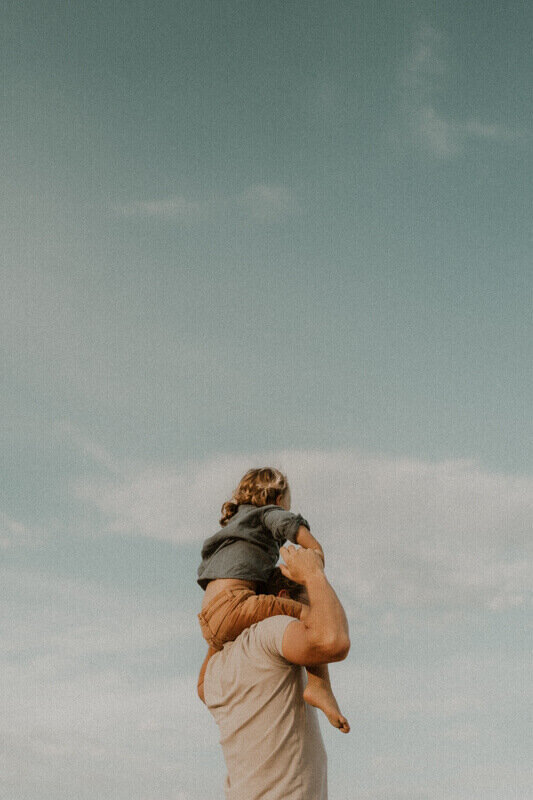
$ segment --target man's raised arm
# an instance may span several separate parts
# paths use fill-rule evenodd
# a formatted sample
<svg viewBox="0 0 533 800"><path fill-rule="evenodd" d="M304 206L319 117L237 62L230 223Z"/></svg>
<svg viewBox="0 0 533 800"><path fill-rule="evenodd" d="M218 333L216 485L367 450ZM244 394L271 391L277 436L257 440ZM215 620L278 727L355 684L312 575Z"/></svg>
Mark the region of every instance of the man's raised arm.
<svg viewBox="0 0 533 800"><path fill-rule="evenodd" d="M343 660L348 654L350 647L348 624L344 610L336 594L326 578L322 561L317 553L308 549L297 549L293 546L281 548L280 552L285 562L279 566L285 576L305 586L309 600L309 604L300 618L287 626L282 641L282 652L284 657L292 663L303 665L319 664Z"/></svg>

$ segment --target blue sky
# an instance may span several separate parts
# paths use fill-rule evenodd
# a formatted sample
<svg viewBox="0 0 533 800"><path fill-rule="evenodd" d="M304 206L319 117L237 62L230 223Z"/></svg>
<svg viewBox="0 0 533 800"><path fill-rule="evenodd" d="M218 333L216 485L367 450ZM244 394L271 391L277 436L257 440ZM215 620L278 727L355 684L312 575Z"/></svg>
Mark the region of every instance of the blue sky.
<svg viewBox="0 0 533 800"><path fill-rule="evenodd" d="M60 2L7 3L2 24L2 281L0 328L3 382L3 493L0 515L3 686L0 692L0 786L12 800L200 800L221 796L224 772L214 723L193 693L204 648L196 618L202 595L194 581L202 540L216 530L220 507L247 468L268 462L288 472L295 510L302 512L325 549L329 576L349 611L353 645L348 660L331 668L340 703L353 727L347 738L323 727L329 758L331 799L356 796L360 800L523 800L531 795L528 657L531 644L532 394L531 253L531 17L525 3L330 2Z"/></svg>

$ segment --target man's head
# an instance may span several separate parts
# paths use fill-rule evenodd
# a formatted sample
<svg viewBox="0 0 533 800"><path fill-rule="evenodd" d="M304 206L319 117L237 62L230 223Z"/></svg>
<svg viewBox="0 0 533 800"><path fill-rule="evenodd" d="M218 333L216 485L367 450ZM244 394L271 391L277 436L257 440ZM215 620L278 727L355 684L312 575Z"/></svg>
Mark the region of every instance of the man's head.
<svg viewBox="0 0 533 800"><path fill-rule="evenodd" d="M283 575L279 567L275 567L270 576L269 580L261 587L261 591L266 594L273 594L279 597L286 597L307 604L309 603L306 587L291 580Z"/></svg>

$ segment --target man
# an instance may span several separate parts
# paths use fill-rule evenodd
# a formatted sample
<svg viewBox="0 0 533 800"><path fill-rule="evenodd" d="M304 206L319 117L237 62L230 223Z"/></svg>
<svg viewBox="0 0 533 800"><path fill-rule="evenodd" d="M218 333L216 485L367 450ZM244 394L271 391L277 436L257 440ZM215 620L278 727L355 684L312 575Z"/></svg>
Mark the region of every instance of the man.
<svg viewBox="0 0 533 800"><path fill-rule="evenodd" d="M280 568L289 588L272 587L271 593L289 595L306 603L300 620L285 616L275 616L254 624L210 659L199 694L218 724L227 771L225 786L226 800L327 800L327 759L315 709L303 701L303 666L344 660L350 648L348 625L343 608L325 575L322 560L313 550L288 546L280 550L285 563Z"/></svg>

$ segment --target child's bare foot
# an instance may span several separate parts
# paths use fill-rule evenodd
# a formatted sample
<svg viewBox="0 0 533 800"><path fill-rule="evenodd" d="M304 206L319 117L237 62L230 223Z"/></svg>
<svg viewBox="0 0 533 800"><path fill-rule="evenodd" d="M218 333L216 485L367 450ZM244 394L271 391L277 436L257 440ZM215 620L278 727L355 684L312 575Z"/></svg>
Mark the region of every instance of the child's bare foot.
<svg viewBox="0 0 533 800"><path fill-rule="evenodd" d="M348 733L350 730L350 726L347 720L342 714L339 708L335 697L331 689L324 685L320 685L315 682L311 685L308 684L304 690L303 695L304 700L309 704L320 709L324 712L332 726L339 729L343 733Z"/></svg>

